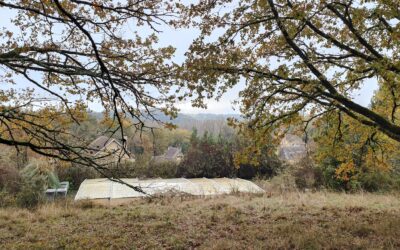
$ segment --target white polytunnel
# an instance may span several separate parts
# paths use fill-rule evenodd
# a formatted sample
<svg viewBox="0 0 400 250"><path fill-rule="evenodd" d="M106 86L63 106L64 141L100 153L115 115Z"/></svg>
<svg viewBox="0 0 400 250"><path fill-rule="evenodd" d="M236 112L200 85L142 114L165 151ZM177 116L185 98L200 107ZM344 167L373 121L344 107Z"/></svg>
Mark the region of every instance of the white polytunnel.
<svg viewBox="0 0 400 250"><path fill-rule="evenodd" d="M144 180L134 179L120 179L124 182L133 186L141 187L144 192L149 195L160 195L164 193L174 192L179 193L202 196L228 194L236 192L251 193L262 193L265 191L251 181L238 178L233 179L225 178L214 178L216 179L200 178L189 179L183 178L177 178L175 179L148 179ZM101 199L106 200L135 198L147 196L144 194L136 191L126 185L107 179L87 179L82 182L76 195L74 200L80 200L91 199L89 200Z"/></svg>

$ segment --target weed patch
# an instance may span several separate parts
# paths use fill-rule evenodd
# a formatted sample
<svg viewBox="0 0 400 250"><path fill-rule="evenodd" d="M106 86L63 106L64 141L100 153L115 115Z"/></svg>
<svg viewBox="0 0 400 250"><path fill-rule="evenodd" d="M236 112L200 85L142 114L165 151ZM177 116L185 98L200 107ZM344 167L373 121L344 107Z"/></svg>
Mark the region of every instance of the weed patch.
<svg viewBox="0 0 400 250"><path fill-rule="evenodd" d="M398 249L400 245L400 200L398 195L349 194L321 192L309 193L290 192L286 193L267 194L260 196L232 195L202 198L158 197L152 200L137 200L125 206L101 206L89 201L75 203L70 200L53 204L46 204L34 210L11 208L0 209L0 240L2 249L41 249L45 248L90 249L108 248L119 249L133 248L142 249L186 249L190 248L207 249L269 249L273 248L316 249L324 248L332 249L377 248Z"/></svg>

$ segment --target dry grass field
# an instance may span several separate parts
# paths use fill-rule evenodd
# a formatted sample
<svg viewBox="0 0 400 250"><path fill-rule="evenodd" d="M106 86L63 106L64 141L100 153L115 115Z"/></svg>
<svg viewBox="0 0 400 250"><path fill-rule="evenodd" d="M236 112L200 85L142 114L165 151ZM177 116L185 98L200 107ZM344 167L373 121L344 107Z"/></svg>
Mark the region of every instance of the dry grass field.
<svg viewBox="0 0 400 250"><path fill-rule="evenodd" d="M0 245L3 249L163 249L288 249L400 249L400 196L396 194L350 194L317 192L311 193L288 192L257 196L240 194L217 197L196 198L192 197L169 197L139 200L123 206L102 206L87 202L77 204L71 200L45 205L33 211L10 208L0 210Z"/></svg>

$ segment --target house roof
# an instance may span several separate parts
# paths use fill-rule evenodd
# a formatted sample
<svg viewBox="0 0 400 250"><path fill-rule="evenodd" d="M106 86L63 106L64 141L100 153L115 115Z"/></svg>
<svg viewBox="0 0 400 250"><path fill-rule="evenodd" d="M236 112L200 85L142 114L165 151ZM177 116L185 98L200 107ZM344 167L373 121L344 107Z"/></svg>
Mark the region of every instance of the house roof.
<svg viewBox="0 0 400 250"><path fill-rule="evenodd" d="M302 138L296 135L290 134L286 134L281 143L279 147L279 156L282 160L292 162L297 162L307 154L307 145L302 139Z"/></svg>
<svg viewBox="0 0 400 250"><path fill-rule="evenodd" d="M168 147L168 148L164 155L165 158L174 158L176 157L180 154L182 154L181 149L176 147Z"/></svg>
<svg viewBox="0 0 400 250"><path fill-rule="evenodd" d="M91 154L96 155L102 151L110 144L114 142L122 149L125 146L119 140L111 137L104 136L100 136L97 138L88 145L88 150L89 150ZM134 159L135 157L129 150L125 148L124 151L124 155L127 155L129 158Z"/></svg>
<svg viewBox="0 0 400 250"><path fill-rule="evenodd" d="M94 150L98 151L103 149L105 147L110 143L114 141L118 142L116 140L116 139L105 136L99 136L98 138L91 142L88 146L88 147L90 150Z"/></svg>
<svg viewBox="0 0 400 250"><path fill-rule="evenodd" d="M183 156L181 149L182 148L174 147L168 147L167 151L164 154L152 157L152 160L156 162L173 161L177 161L179 156Z"/></svg>

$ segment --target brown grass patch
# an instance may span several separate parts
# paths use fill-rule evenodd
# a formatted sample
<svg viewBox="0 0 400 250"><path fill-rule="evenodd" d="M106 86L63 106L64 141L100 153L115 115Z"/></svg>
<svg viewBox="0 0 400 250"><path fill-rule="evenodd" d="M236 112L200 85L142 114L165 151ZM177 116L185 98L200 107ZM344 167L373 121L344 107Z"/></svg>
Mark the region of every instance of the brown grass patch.
<svg viewBox="0 0 400 250"><path fill-rule="evenodd" d="M396 249L400 248L400 200L398 195L352 194L318 192L314 193L284 192L259 196L245 195L198 198L173 196L150 200L140 199L123 206L100 206L91 202L75 203L70 200L44 205L33 211L13 208L0 209L0 236L1 248L8 249L56 248L75 249L158 249L162 248L173 249L255 249L278 248L314 249L325 248L347 249L357 248Z"/></svg>

